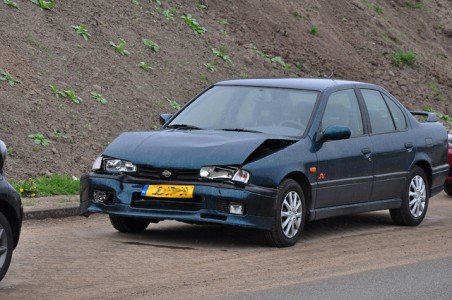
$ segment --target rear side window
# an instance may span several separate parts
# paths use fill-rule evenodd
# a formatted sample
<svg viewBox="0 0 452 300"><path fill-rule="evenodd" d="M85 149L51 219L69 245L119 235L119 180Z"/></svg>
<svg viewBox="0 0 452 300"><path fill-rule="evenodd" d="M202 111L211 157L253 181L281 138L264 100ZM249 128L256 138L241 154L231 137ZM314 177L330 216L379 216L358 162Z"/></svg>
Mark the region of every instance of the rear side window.
<svg viewBox="0 0 452 300"><path fill-rule="evenodd" d="M394 101L385 95L383 95L383 96L387 103L395 123L397 131L398 130L405 130L407 127L407 125L405 117L400 107L395 104Z"/></svg>
<svg viewBox="0 0 452 300"><path fill-rule="evenodd" d="M397 130L388 107L381 94L379 91L367 89L361 89L365 104L367 108L369 114L372 132L374 134L390 132Z"/></svg>

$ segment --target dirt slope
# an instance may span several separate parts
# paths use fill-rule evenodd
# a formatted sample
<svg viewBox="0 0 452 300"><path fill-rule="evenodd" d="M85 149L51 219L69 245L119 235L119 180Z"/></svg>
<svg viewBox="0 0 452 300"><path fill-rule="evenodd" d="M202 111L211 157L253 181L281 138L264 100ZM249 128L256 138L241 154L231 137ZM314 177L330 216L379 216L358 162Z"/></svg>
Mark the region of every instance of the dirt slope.
<svg viewBox="0 0 452 300"><path fill-rule="evenodd" d="M175 111L168 100L184 103L210 84L223 79L254 77L327 77L368 81L383 85L409 108L421 110L426 106L445 114L452 114L449 104L452 94L452 0L417 1L407 0L378 1L358 0L316 1L284 0L224 0L184 1L180 0L86 1L60 1L50 10L43 10L28 0L15 0L20 9L11 8L0 1L0 67L22 82L12 86L0 80L0 136L10 148L6 171L10 178L18 179L47 174L65 174L79 176L89 170L92 162L105 146L121 132L133 130L149 130L158 128L158 114ZM393 53L398 50L415 52L418 56L414 65L397 67L391 63ZM61 90L73 89L84 100L80 105L54 95L49 86L52 82ZM196 36L180 16L191 14L208 32ZM34 145L28 134L42 133L52 142L48 147ZM108 42L119 43L120 38L125 39L130 56L121 56ZM71 26L84 24L92 37L86 42ZM143 37L159 44L160 51L155 53L144 46ZM109 101L105 106L89 96L93 91L100 93ZM232 61L225 61L212 53L212 48L225 51ZM143 60L154 69L148 72L136 66ZM166 19L164 11L174 8L174 20ZM317 36L308 32L314 26L319 30ZM214 65L214 73L207 70L206 63ZM64 137L55 137L55 132L61 132ZM290 66L283 67L281 61Z"/></svg>

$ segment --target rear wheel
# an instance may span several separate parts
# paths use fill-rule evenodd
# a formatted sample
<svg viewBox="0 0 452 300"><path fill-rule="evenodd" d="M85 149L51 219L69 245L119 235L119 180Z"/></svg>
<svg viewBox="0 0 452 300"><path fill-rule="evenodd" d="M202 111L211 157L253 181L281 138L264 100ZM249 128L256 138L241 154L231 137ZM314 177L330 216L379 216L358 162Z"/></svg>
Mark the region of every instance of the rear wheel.
<svg viewBox="0 0 452 300"><path fill-rule="evenodd" d="M280 247L286 247L294 245L297 241L302 232L304 226L306 213L305 208L305 196L303 190L297 182L291 179L285 179L278 188L277 202L275 216L271 230L265 232L265 236L268 243L273 246Z"/></svg>
<svg viewBox="0 0 452 300"><path fill-rule="evenodd" d="M119 216L109 215L110 221L113 227L120 232L127 233L141 232L145 230L148 226L150 224L150 220L134 218L123 217Z"/></svg>
<svg viewBox="0 0 452 300"><path fill-rule="evenodd" d="M411 226L416 226L420 224L424 218L427 212L429 197L429 192L428 183L424 171L418 167L414 167L410 173L403 194L401 207L397 209L391 209L390 212L392 220L398 225Z"/></svg>
<svg viewBox="0 0 452 300"><path fill-rule="evenodd" d="M11 261L13 248L13 240L11 227L6 217L0 212L0 281L3 279L9 267Z"/></svg>

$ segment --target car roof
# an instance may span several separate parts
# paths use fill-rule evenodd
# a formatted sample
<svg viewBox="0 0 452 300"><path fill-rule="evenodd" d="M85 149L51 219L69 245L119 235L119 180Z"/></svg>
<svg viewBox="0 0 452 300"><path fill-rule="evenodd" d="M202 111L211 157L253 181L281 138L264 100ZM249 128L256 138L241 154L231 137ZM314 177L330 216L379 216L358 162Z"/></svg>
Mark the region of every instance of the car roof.
<svg viewBox="0 0 452 300"><path fill-rule="evenodd" d="M331 87L344 86L358 85L363 86L363 85L377 87L376 85L371 84L362 82L343 80L329 79L307 78L275 78L271 79L246 79L221 81L214 85L231 86L247 86L270 87L286 88L299 89L310 90L323 91Z"/></svg>

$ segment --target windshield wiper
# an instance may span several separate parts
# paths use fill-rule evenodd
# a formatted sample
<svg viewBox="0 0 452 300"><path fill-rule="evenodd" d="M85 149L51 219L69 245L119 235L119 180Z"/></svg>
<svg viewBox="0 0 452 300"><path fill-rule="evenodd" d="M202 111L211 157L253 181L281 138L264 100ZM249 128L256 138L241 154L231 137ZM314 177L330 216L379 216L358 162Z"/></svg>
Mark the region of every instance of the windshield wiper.
<svg viewBox="0 0 452 300"><path fill-rule="evenodd" d="M188 129L201 130L202 128L192 125L184 124L172 124L167 126L166 127L166 128L179 129Z"/></svg>
<svg viewBox="0 0 452 300"><path fill-rule="evenodd" d="M262 133L262 132L254 130L242 128L223 128L225 129L220 129L218 130L227 131L244 132L258 133Z"/></svg>

